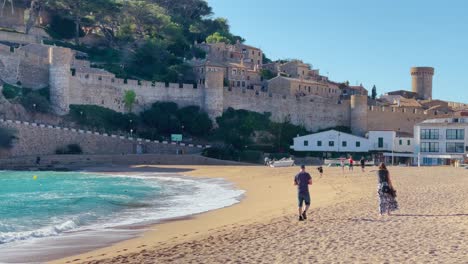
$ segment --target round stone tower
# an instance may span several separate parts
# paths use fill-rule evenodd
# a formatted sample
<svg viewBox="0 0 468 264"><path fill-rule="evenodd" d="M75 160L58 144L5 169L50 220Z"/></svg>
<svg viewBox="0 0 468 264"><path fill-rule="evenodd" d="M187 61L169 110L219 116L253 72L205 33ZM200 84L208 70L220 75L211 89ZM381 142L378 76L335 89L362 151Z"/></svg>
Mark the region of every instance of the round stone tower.
<svg viewBox="0 0 468 264"><path fill-rule="evenodd" d="M412 90L413 92L418 94L418 99L432 99L432 83L434 72L434 68L432 67L412 67L410 73L411 71L412 81Z"/></svg>
<svg viewBox="0 0 468 264"><path fill-rule="evenodd" d="M55 47L49 47L49 74L50 96L52 107L53 112L59 115L63 115L68 113L69 109L69 104L70 74L71 76L70 70L73 54L71 50L67 48Z"/></svg>
<svg viewBox="0 0 468 264"><path fill-rule="evenodd" d="M223 111L224 101L224 69L220 67L211 67L211 65L204 76L205 78L203 88L203 101L204 109L213 120L217 117L222 115Z"/></svg>
<svg viewBox="0 0 468 264"><path fill-rule="evenodd" d="M352 95L350 101L350 126L351 130L354 135L363 136L367 133L368 127L368 97L364 95Z"/></svg>

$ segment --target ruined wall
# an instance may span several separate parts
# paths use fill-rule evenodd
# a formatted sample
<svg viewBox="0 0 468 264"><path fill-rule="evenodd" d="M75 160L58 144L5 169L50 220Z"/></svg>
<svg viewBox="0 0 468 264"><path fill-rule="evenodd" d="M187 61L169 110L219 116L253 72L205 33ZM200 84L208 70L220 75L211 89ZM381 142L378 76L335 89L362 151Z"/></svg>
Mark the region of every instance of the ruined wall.
<svg viewBox="0 0 468 264"><path fill-rule="evenodd" d="M447 114L429 110L425 111L420 109L411 108L381 107L369 106L367 116L368 114L368 130L390 130L404 132L408 133L413 134L414 129L414 125L428 119L436 118L440 118L447 117Z"/></svg>
<svg viewBox="0 0 468 264"><path fill-rule="evenodd" d="M272 120L278 122L283 122L289 119L293 124L305 126L308 130L315 131L319 129L323 129L338 126L349 126L349 101L346 101L341 104L333 103L324 98L318 97L299 97L299 98L249 90L232 89L224 88L224 109L231 107L235 109L245 109L261 113L268 112L272 114Z"/></svg>
<svg viewBox="0 0 468 264"><path fill-rule="evenodd" d="M141 149L144 153L157 154L176 154L177 150L184 150L185 154L201 152L203 146L196 146L183 144L179 145L167 142L162 142L146 140L142 139L128 138L116 135L101 134L96 132L86 131L48 125L0 119L0 126L4 127L13 128L16 132L17 139L14 143L13 148L6 153L7 157L31 156L36 155L51 155L55 154L56 149L71 144L79 144L85 154L133 154L137 153L137 149Z"/></svg>

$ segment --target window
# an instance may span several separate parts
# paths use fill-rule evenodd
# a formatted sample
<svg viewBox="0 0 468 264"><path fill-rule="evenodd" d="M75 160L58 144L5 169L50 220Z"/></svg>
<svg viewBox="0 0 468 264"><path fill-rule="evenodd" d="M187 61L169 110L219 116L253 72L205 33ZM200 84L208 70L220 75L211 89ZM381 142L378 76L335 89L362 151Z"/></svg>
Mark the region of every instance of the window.
<svg viewBox="0 0 468 264"><path fill-rule="evenodd" d="M334 146L334 141L329 141L329 146L332 147Z"/></svg>
<svg viewBox="0 0 468 264"><path fill-rule="evenodd" d="M399 142L399 145L402 145L402 140L400 138Z"/></svg>
<svg viewBox="0 0 468 264"><path fill-rule="evenodd" d="M320 147L322 146L322 141L317 141L317 146Z"/></svg>
<svg viewBox="0 0 468 264"><path fill-rule="evenodd" d="M407 140L407 145L410 146L411 144L411 140Z"/></svg>
<svg viewBox="0 0 468 264"><path fill-rule="evenodd" d="M447 129L446 132L446 139L453 140L463 140L465 135L464 136L465 132L464 129Z"/></svg>
<svg viewBox="0 0 468 264"><path fill-rule="evenodd" d="M439 152L439 143L435 142L422 142L421 145L421 152Z"/></svg>
<svg viewBox="0 0 468 264"><path fill-rule="evenodd" d="M383 139L384 138L380 137L378 139L378 148L383 148Z"/></svg>
<svg viewBox="0 0 468 264"><path fill-rule="evenodd" d="M361 142L360 141L356 141L356 147L360 148L359 147L361 146Z"/></svg>
<svg viewBox="0 0 468 264"><path fill-rule="evenodd" d="M342 141L342 147L347 147L347 142L346 141Z"/></svg>
<svg viewBox="0 0 468 264"><path fill-rule="evenodd" d="M448 142L446 145L446 152L449 153L464 153L464 143Z"/></svg>
<svg viewBox="0 0 468 264"><path fill-rule="evenodd" d="M245 81L242 81L242 87L245 87Z"/></svg>
<svg viewBox="0 0 468 264"><path fill-rule="evenodd" d="M232 74L235 75L237 74L237 70L236 69L232 69Z"/></svg>
<svg viewBox="0 0 468 264"><path fill-rule="evenodd" d="M420 138L423 139L439 139L439 130L437 129L422 129Z"/></svg>
<svg viewBox="0 0 468 264"><path fill-rule="evenodd" d="M237 81L237 87L240 87L240 81Z"/></svg>
<svg viewBox="0 0 468 264"><path fill-rule="evenodd" d="M303 146L308 146L309 144L308 140L304 140L303 144L305 145Z"/></svg>

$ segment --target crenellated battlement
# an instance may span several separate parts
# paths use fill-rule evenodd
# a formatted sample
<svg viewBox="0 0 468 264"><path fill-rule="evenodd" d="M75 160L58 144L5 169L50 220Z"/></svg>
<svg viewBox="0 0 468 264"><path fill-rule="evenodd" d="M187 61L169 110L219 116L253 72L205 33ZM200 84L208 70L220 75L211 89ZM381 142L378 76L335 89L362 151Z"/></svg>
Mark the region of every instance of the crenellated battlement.
<svg viewBox="0 0 468 264"><path fill-rule="evenodd" d="M435 110L424 110L419 108L401 107L395 107L381 106L383 107L377 106L368 106L368 111L371 112L392 113L404 113L418 115L436 116L439 115L446 115L449 113Z"/></svg>
<svg viewBox="0 0 468 264"><path fill-rule="evenodd" d="M102 74L98 73L76 72L74 78L78 79L82 83L90 85L104 85L115 86L123 89L124 90L134 89L136 93L139 88L159 88L182 89L196 89L194 85L192 84L166 83L160 82L142 81L129 79L125 79L108 76L108 72L103 71Z"/></svg>

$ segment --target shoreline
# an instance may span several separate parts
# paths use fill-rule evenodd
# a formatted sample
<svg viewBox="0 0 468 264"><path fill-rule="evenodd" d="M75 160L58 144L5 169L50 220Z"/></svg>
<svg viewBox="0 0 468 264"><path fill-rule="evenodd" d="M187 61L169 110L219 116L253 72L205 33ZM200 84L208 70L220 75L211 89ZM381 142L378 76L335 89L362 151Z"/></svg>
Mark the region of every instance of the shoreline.
<svg viewBox="0 0 468 264"><path fill-rule="evenodd" d="M0 250L1 255L0 262L7 261L7 263L40 262L46 262L81 254L98 249L107 247L120 242L140 237L143 233L150 229L154 226L166 223L188 220L198 215L211 211L220 209L231 206L233 204L215 205L213 200L208 207L192 207L199 208L188 212L187 214L151 219L133 223L125 223L127 218L121 218L118 224L107 227L98 228L99 223L95 223L90 227L83 226L77 229L63 232L61 235L44 237L37 239L21 241L21 240L6 244ZM198 182L198 184L205 185L209 188L220 188L227 191L239 192L239 195L230 197L220 197L226 199L226 198L233 200L224 202L238 204L244 196L243 190L235 189L231 182L220 179L198 178L190 177L179 172L175 172L171 169L160 169L148 171L131 170L131 173L126 167L116 168L104 173L100 168L92 169L77 170L76 172L87 173L95 175L122 177L131 177L146 178L161 177L165 179L173 178L177 181L181 180Z"/></svg>
<svg viewBox="0 0 468 264"><path fill-rule="evenodd" d="M271 168L263 166L249 166L245 167L239 166L131 166L131 171L142 169L146 172L153 170L186 170L183 175L196 178L221 178L232 184L235 189L245 190L244 198L240 202L233 205L190 216L184 219L170 220L150 225L139 237L133 238L102 248L85 253L51 261L48 263L79 263L80 261L105 259L123 253L128 254L140 251L144 248L150 248L162 245L170 245L207 237L223 228L230 226L243 226L258 222L258 218L262 218L266 221L272 218L295 212L295 194L296 190L292 183L293 175L298 172L298 167L280 168ZM328 193L332 196L323 196L315 200L311 208L317 208L333 202L335 197L332 187L322 186L320 192ZM102 173L105 168L95 168L88 171ZM262 183L268 180L270 173L281 178L272 178L262 186ZM285 179L292 184L288 186L282 186ZM117 170L121 173L120 168L112 168L111 173Z"/></svg>

